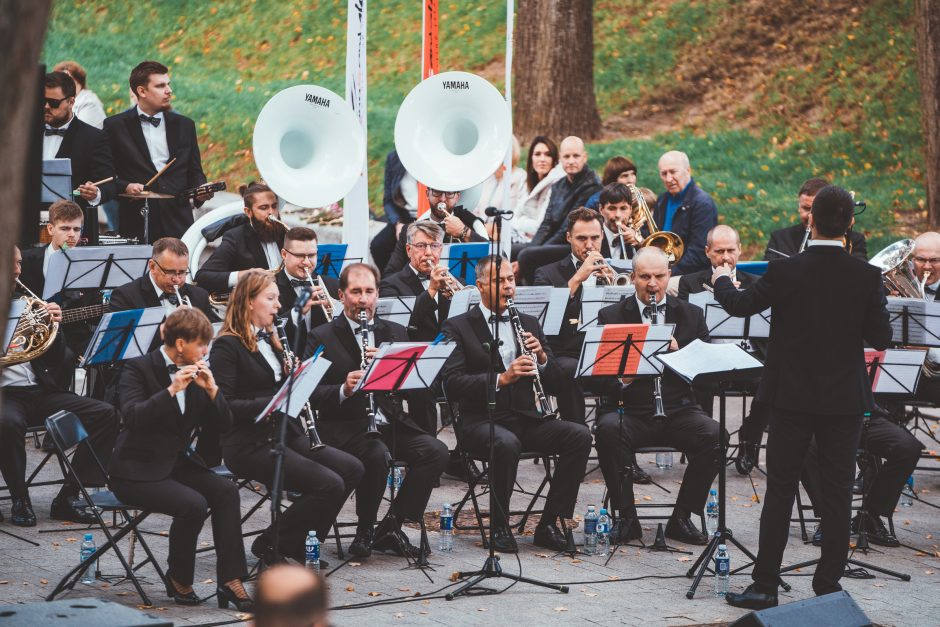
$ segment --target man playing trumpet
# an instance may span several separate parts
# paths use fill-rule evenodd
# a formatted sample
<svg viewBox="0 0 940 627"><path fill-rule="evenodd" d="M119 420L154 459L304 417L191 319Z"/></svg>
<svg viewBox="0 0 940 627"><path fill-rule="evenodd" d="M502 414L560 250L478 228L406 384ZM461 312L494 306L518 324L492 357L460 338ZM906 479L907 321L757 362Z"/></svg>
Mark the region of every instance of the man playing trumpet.
<svg viewBox="0 0 940 627"><path fill-rule="evenodd" d="M616 182L608 185L600 192L599 210L603 219L603 239L600 252L605 258L618 259L632 259L635 251L635 246L643 240L642 235L634 230L631 226L633 196L628 187L621 183Z"/></svg>

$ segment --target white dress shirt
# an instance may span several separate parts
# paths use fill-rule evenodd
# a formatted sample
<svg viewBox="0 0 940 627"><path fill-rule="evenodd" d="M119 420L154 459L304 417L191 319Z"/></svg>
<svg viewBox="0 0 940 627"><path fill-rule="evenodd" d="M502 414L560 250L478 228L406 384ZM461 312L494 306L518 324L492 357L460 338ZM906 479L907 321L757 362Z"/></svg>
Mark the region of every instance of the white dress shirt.
<svg viewBox="0 0 940 627"><path fill-rule="evenodd" d="M172 313L178 307L171 303L169 299L161 299L164 293L162 289L156 284L151 273L148 272L148 277L156 294L158 301L164 308L167 314Z"/></svg>
<svg viewBox="0 0 940 627"><path fill-rule="evenodd" d="M94 92L88 89L83 89L75 96L75 102L73 106L73 112L74 116L86 123L99 129L103 129L103 122L106 117L106 113L100 100Z"/></svg>
<svg viewBox="0 0 940 627"><path fill-rule="evenodd" d="M297 327L299 327L299 318L303 315L293 307L291 307L290 314L292 323ZM306 327L307 331L311 330L311 310L302 316ZM299 280L306 281L306 277L294 277L290 275L285 267L282 272L288 280ZM296 297L299 297L304 287L302 286L295 286L291 288L294 290ZM313 284L309 284L311 288L315 288Z"/></svg>
<svg viewBox="0 0 940 627"><path fill-rule="evenodd" d="M645 307L649 307L649 302L644 303L635 293L634 297L638 305L641 317L644 323L651 323L651 315L644 315ZM666 297L664 295L657 303L657 307L660 308L665 307L666 303ZM660 325L665 323L665 314L662 313L659 321Z"/></svg>
<svg viewBox="0 0 940 627"><path fill-rule="evenodd" d="M258 350L273 372L275 381L278 382L282 380L282 365L269 341L259 341L257 343ZM252 325L252 332L256 334L262 329Z"/></svg>
<svg viewBox="0 0 940 627"><path fill-rule="evenodd" d="M835 240L818 240L812 239L808 241L807 247L814 246L823 246L844 247L843 243L841 239Z"/></svg>
<svg viewBox="0 0 940 627"><path fill-rule="evenodd" d="M149 122L142 120L139 121L142 129L144 138L147 145L152 163L157 171L161 170L170 159L167 139L166 134L166 122L163 111L157 111L152 117L160 119L160 124L155 127ZM144 114L137 105L135 108L138 119L140 114Z"/></svg>
<svg viewBox="0 0 940 627"><path fill-rule="evenodd" d="M186 390L184 390L177 392L174 397L180 408L181 413L185 415L185 398ZM167 355L165 345L160 348L161 355L162 355L167 366L175 365L175 362ZM169 376L171 385L176 375L170 374Z"/></svg>
<svg viewBox="0 0 940 627"><path fill-rule="evenodd" d="M344 312L343 316L347 321L356 339L360 346L360 354L362 355L361 349L362 345L361 338L361 326L358 320L354 320L348 317ZM389 422L380 409L376 406L376 425L387 425ZM368 332L369 346L375 347L375 341L374 328L371 324ZM344 390L345 384L340 385L339 394L340 403L344 402L347 397ZM374 318L373 320L369 322L374 322Z"/></svg>
<svg viewBox="0 0 940 627"><path fill-rule="evenodd" d="M609 229L605 223L603 228L604 234L611 252L611 259L625 259L624 252L621 247L620 244L621 239L619 233L614 232ZM628 247L628 245L624 239L624 245Z"/></svg>
<svg viewBox="0 0 940 627"><path fill-rule="evenodd" d="M43 135L43 147L42 160L48 160L55 159L58 152L64 139L62 135ZM94 199L87 201L90 206L97 206L101 200L101 194L100 189ZM67 131L75 117L74 113L72 117L59 128ZM72 179L72 187L75 188L86 182ZM44 125L44 129L53 128L48 125Z"/></svg>
<svg viewBox="0 0 940 627"><path fill-rule="evenodd" d="M499 348L499 352L505 369L509 370L510 364L517 358L517 351L514 333L511 323L507 320L498 322ZM492 338L493 328L490 318L493 314L481 301L478 305ZM509 315L505 311L503 315Z"/></svg>

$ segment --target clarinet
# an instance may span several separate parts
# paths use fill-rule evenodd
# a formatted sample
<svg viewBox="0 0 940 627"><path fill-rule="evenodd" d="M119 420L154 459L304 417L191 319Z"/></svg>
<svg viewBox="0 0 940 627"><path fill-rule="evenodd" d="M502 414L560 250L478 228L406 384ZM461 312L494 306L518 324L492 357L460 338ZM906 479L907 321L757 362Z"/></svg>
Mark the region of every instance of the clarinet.
<svg viewBox="0 0 940 627"><path fill-rule="evenodd" d="M656 376L653 380L654 420L663 420L667 417L664 408L662 394L662 376ZM651 316L651 325L659 325L660 323L658 310L656 300L656 294L649 294L649 302L651 309L650 318Z"/></svg>
<svg viewBox="0 0 940 627"><path fill-rule="evenodd" d="M362 353L361 360L360 369L364 371L368 366L368 362L366 352L369 347L369 331L370 325L368 319L368 313L364 310L360 310L359 314L359 318L361 333L361 349ZM373 439L381 435L376 425L376 411L373 392L367 393L368 403L367 413L368 419L368 424L365 436Z"/></svg>
<svg viewBox="0 0 940 627"><path fill-rule="evenodd" d="M310 449L312 451L320 449L326 446L322 442L316 428L313 411L308 400L304 405L299 418L302 427L311 442ZM286 318L277 318L275 324L279 340L282 346L285 365L288 372L293 372L297 362L296 357L291 350L286 331Z"/></svg>
<svg viewBox="0 0 940 627"><path fill-rule="evenodd" d="M525 337L523 327L517 310L514 304L513 298L506 298L507 311L522 354L531 358L537 367L537 360L534 354L525 346ZM555 420L559 419L559 415L551 400L545 393L537 368L536 368L533 385L542 415L542 420Z"/></svg>

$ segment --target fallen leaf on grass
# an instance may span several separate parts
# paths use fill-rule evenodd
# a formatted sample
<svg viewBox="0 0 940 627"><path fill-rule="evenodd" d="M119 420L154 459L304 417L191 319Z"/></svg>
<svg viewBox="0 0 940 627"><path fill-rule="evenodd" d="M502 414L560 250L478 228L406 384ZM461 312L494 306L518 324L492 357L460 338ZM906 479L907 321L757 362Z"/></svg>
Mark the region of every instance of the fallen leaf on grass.
<svg viewBox="0 0 940 627"><path fill-rule="evenodd" d="M610 575L609 577L608 575L608 580L615 581L620 579L620 577L615 575Z"/></svg>
<svg viewBox="0 0 940 627"><path fill-rule="evenodd" d="M252 618L253 615L249 613L240 613L236 615L236 618L240 620L241 621L246 621Z"/></svg>
<svg viewBox="0 0 940 627"><path fill-rule="evenodd" d="M754 502L758 502L759 504L760 500L759 498L756 494L751 496L751 500Z"/></svg>
<svg viewBox="0 0 940 627"><path fill-rule="evenodd" d="M131 593L127 591L117 592L117 596L129 596Z"/></svg>
<svg viewBox="0 0 940 627"><path fill-rule="evenodd" d="M651 501L653 500L651 496L647 495L643 496L643 499L647 501Z"/></svg>
<svg viewBox="0 0 940 627"><path fill-rule="evenodd" d="M138 606L137 604L137 609L142 610L149 609L153 609L153 606L151 605L147 605L139 604Z"/></svg>
<svg viewBox="0 0 940 627"><path fill-rule="evenodd" d="M571 559L571 562L569 563L575 564L582 563L582 560L578 559Z"/></svg>
<svg viewBox="0 0 940 627"><path fill-rule="evenodd" d="M77 541L77 539L73 537L69 537L64 540L67 542L73 543Z"/></svg>

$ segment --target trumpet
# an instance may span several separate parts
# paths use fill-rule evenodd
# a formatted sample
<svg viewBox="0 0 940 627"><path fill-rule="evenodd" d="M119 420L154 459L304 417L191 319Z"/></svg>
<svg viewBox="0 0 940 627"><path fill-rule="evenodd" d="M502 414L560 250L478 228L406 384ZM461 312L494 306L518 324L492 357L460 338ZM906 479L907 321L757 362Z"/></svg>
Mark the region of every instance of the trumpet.
<svg viewBox="0 0 940 627"><path fill-rule="evenodd" d="M597 285L625 286L629 286L631 283L630 275L627 273L618 273L615 268L603 259L599 259L595 261L595 271L599 270L605 267L609 268L614 275L612 279L608 279L607 275L601 274L598 275L596 281Z"/></svg>
<svg viewBox="0 0 940 627"><path fill-rule="evenodd" d="M359 318L361 333L361 357L360 370L366 370L368 366L367 350L369 347L369 330L372 325L369 323L367 311L361 309L359 313ZM373 392L367 393L368 403L367 412L368 420L368 424L366 432L366 437L375 438L381 435L376 425L376 410Z"/></svg>
<svg viewBox="0 0 940 627"><path fill-rule="evenodd" d="M316 282L314 282L308 269L304 266L303 270L306 277L309 282L320 290L321 290L327 301L320 305L327 322L331 322L334 318L333 306L326 285L321 276L317 275Z"/></svg>
<svg viewBox="0 0 940 627"><path fill-rule="evenodd" d="M188 307L192 307L191 301L189 297L181 294L178 286L174 284L173 287L178 302L177 307L184 306Z"/></svg>
<svg viewBox="0 0 940 627"><path fill-rule="evenodd" d="M322 442L317 430L313 411L308 400L306 401L298 418L305 433L308 437L310 441L310 451L321 449L325 446ZM279 340L282 346L285 369L290 373L294 370L297 365L297 359L290 346L286 331L286 318L276 318L275 325Z"/></svg>
<svg viewBox="0 0 940 627"><path fill-rule="evenodd" d="M267 217L268 221L281 226L286 230L288 230L291 228L287 224L272 214Z"/></svg>
<svg viewBox="0 0 940 627"><path fill-rule="evenodd" d="M507 297L506 301L508 314L522 354L530 358L537 365L536 358L534 354L526 347L524 331L519 314L515 306L513 299ZM536 368L533 385L542 416L542 420L555 420L559 419L558 411L554 406L551 400L545 393L537 368Z"/></svg>
<svg viewBox="0 0 940 627"><path fill-rule="evenodd" d="M473 287L462 284L457 278L452 275L445 264L438 264L438 267L447 269L445 276L444 275L445 286L441 293L448 300L452 299L456 292L466 289L470 289Z"/></svg>
<svg viewBox="0 0 940 627"><path fill-rule="evenodd" d="M654 420L663 420L667 417L664 408L662 393L662 376L656 376L653 380L654 412ZM660 325L656 294L652 293L649 296L649 304L651 308L650 319L651 317L651 325Z"/></svg>

